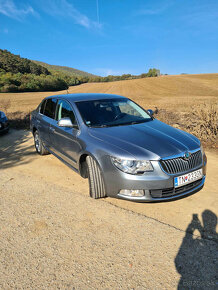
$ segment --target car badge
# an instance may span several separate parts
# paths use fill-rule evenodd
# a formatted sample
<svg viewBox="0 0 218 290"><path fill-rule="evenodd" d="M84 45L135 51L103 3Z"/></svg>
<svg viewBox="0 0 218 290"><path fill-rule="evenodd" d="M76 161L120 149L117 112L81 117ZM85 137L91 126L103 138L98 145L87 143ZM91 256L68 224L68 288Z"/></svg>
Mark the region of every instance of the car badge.
<svg viewBox="0 0 218 290"><path fill-rule="evenodd" d="M185 152L184 156L183 154L183 159L186 160L188 160L190 158L191 154L191 153L187 151L188 152Z"/></svg>

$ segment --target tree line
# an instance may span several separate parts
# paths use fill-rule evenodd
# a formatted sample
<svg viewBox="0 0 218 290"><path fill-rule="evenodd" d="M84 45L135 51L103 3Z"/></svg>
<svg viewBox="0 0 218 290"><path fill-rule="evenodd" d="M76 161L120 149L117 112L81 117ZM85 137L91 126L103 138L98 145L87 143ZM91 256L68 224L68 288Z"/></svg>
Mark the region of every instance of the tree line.
<svg viewBox="0 0 218 290"><path fill-rule="evenodd" d="M55 91L68 89L70 85L71 86L78 85L83 83L92 82L107 82L125 80L148 77L155 77L160 75L160 71L154 68L153 69L149 69L148 73L144 73L139 75L124 74L120 76L115 76L111 75L104 77L88 75L87 76L75 75L65 73L55 70L50 71L46 68L41 65L37 64L30 60L11 53L9 51L0 49L0 92L14 92L37 91Z"/></svg>

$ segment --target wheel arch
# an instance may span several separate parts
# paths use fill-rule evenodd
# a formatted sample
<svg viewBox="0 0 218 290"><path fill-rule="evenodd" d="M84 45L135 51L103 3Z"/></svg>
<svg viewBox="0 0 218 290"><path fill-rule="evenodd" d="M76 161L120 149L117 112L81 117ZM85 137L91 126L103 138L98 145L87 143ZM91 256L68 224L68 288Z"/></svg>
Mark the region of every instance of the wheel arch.
<svg viewBox="0 0 218 290"><path fill-rule="evenodd" d="M86 161L86 157L89 156L90 156L95 160L99 167L102 172L100 161L99 163L99 160L90 152L86 151L84 152L80 155L79 162L79 166L78 171L79 169L79 174L84 178L88 178L88 169Z"/></svg>
<svg viewBox="0 0 218 290"><path fill-rule="evenodd" d="M36 130L37 132L37 128L34 126L33 125L32 132L34 134Z"/></svg>
<svg viewBox="0 0 218 290"><path fill-rule="evenodd" d="M79 161L79 175L80 173L81 177L86 178L88 178L88 172L87 170L88 166L87 168L86 157L91 154L88 154L87 152L85 153L84 153L80 156Z"/></svg>

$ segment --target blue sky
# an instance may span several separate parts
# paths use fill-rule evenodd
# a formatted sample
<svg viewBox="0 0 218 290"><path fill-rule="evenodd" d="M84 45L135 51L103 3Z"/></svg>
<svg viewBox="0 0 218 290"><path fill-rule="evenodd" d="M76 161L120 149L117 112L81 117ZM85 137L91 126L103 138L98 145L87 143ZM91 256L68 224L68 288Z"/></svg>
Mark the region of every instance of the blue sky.
<svg viewBox="0 0 218 290"><path fill-rule="evenodd" d="M187 73L213 73L218 72L218 0L113 0L0 0L0 47L27 58L46 62L52 64L69 66L99 75L131 73L136 74L147 72L149 68L154 67L159 68L162 73L174 74Z"/></svg>

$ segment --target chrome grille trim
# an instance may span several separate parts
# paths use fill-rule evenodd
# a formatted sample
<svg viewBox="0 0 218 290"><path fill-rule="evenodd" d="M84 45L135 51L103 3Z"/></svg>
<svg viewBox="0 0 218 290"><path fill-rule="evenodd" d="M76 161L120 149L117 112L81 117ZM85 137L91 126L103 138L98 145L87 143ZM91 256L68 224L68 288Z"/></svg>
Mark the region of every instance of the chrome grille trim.
<svg viewBox="0 0 218 290"><path fill-rule="evenodd" d="M160 160L160 163L162 168L166 173L170 174L174 174L186 172L196 168L202 165L203 163L203 159L201 150L199 150L192 153L188 160L185 160L182 156L169 159L167 159L165 158Z"/></svg>

